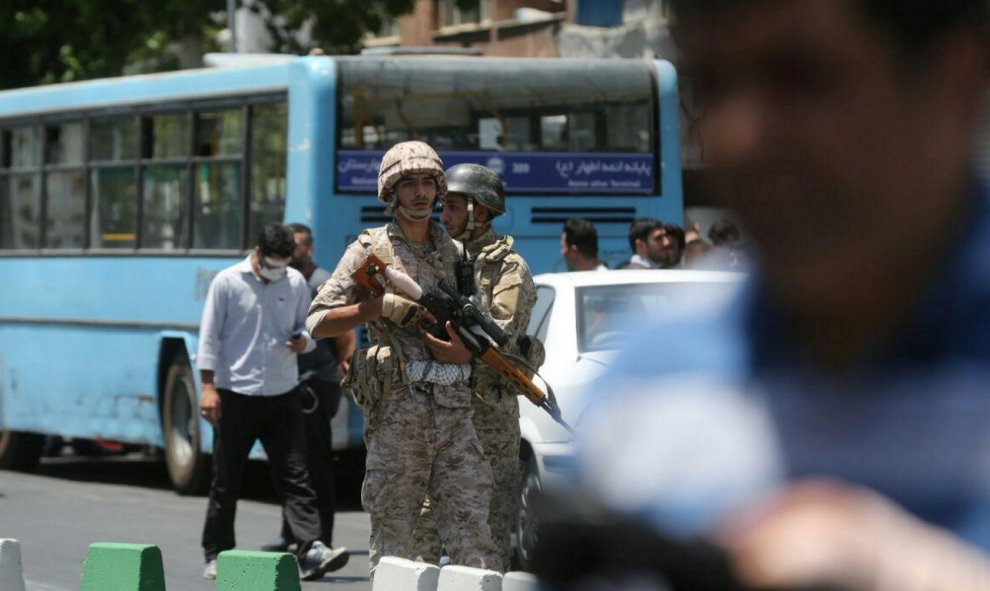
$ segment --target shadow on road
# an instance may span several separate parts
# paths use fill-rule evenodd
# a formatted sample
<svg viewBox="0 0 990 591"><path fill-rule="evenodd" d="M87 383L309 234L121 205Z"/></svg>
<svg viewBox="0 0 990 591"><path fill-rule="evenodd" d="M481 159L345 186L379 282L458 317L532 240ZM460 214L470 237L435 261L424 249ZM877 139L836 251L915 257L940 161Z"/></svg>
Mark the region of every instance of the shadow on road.
<svg viewBox="0 0 990 591"><path fill-rule="evenodd" d="M91 482L141 487L171 491L172 486L164 462L160 459L137 455L98 457L62 456L43 458L35 473L41 476L80 482ZM278 499L271 482L267 464L261 461L250 461L245 474L241 498L256 501L277 504ZM352 483L353 479L342 479L342 484L336 488L338 511L360 510L360 488Z"/></svg>

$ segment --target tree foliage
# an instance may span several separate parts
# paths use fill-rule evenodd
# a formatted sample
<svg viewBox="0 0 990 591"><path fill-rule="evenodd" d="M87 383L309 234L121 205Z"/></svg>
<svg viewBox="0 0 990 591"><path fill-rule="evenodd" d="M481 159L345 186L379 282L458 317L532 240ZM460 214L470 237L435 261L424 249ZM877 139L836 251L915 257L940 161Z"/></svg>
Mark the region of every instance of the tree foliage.
<svg viewBox="0 0 990 591"><path fill-rule="evenodd" d="M114 76L132 72L160 71L180 67L176 44L192 45L203 50L219 50L215 34L226 26L226 0L99 0L0 0L0 89ZM300 54L319 46L328 53L349 53L358 49L365 32L381 30L384 21L412 11L415 0L239 0L238 5L247 7L262 16L273 40L272 51ZM455 0L461 5L474 3L478 0Z"/></svg>
<svg viewBox="0 0 990 591"><path fill-rule="evenodd" d="M124 72L125 67L137 60L150 59L150 69L161 69L154 64L169 64L175 61L168 59L169 43L187 36L205 36L209 27L211 11L223 10L224 0L207 0L192 2L181 0L164 0L152 3L140 0L2 0L0 4L0 53L5 61L0 69L0 88L11 88L119 75Z"/></svg>
<svg viewBox="0 0 990 591"><path fill-rule="evenodd" d="M359 50L361 39L367 31L379 31L387 19L413 11L414 0L257 0L256 5L267 10L267 14L262 13L274 44L273 50L277 52L294 53L304 53L312 47L318 47L329 53L347 54ZM304 46L297 32L309 29L310 47Z"/></svg>

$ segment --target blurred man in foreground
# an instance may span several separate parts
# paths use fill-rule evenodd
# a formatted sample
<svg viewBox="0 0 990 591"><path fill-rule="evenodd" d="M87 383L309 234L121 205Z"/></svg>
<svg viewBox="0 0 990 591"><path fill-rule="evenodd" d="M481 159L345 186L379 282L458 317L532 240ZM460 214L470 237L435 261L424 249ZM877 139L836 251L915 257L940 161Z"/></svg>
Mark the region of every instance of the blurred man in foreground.
<svg viewBox="0 0 990 591"><path fill-rule="evenodd" d="M674 0L686 65L696 78L704 111L701 127L707 154L729 205L739 212L758 247L759 266L751 284L728 305L703 309L698 305L646 332L595 392L610 392L585 414L582 468L592 493L610 509L640 518L675 539L703 539L721 550L742 588L915 589L990 589L990 430L990 208L972 166L977 109L987 66L985 3L974 0L802 0Z"/></svg>

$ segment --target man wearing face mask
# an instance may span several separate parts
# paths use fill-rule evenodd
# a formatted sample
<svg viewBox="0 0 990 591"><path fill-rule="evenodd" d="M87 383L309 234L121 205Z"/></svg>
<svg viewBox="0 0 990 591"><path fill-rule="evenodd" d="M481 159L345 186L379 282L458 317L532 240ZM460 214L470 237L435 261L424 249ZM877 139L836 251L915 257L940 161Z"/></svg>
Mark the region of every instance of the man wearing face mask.
<svg viewBox="0 0 990 591"><path fill-rule="evenodd" d="M313 350L315 344L304 326L311 295L302 273L288 267L295 245L291 231L276 222L265 226L252 253L244 260L218 273L209 288L202 318L196 363L201 373L202 391L200 399L201 416L213 425L213 476L202 540L206 562L203 578L216 579L216 559L220 552L235 548L234 521L243 472L256 439L265 447L272 473L285 498L284 513L294 539L300 541L296 552L302 579L313 580L347 562L347 552L334 552L319 541L322 533L314 494L306 467L300 396L295 395L298 379L296 354Z"/></svg>
<svg viewBox="0 0 990 591"><path fill-rule="evenodd" d="M307 466L313 488L316 495L322 534L321 541L327 546L333 548L332 541L336 503L333 452L333 434L331 420L336 416L342 395L340 382L355 348L356 336L353 330L338 337L318 340L314 351L298 354L299 392L302 397ZM316 264L313 258L314 240L311 228L301 223L287 224L293 235L296 247L289 266L302 273L313 296L330 276L330 272ZM281 533L274 541L261 547L263 551L289 552L296 547L288 522L283 516ZM346 548L338 547L335 552L346 553Z"/></svg>
<svg viewBox="0 0 990 591"><path fill-rule="evenodd" d="M447 191L446 179L439 156L429 145L415 140L396 144L383 156L378 181L378 197L395 216L386 226L366 230L349 246L330 279L321 288L312 305L306 324L316 338L332 338L367 322L371 348L356 351L344 384L365 414L366 474L362 489L362 505L371 517L370 559L372 576L382 555L415 558L411 537L425 496L433 500L439 532L455 564L499 570L501 566L487 522L493 475L473 427L470 384L472 355L447 322L445 326L449 341L439 340L422 329L436 320L421 306L387 284L384 296L375 296L352 279L360 266L373 253L392 269L405 273L427 293L438 293L441 280L458 286L456 269L462 250L431 217L437 202Z"/></svg>

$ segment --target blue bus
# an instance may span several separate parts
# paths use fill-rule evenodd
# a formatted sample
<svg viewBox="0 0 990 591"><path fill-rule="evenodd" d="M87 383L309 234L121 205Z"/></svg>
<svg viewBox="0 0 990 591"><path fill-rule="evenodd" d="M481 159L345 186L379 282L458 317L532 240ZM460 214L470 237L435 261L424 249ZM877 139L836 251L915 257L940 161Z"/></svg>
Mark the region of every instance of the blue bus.
<svg viewBox="0 0 990 591"><path fill-rule="evenodd" d="M201 491L208 474L212 432L196 412L200 382L192 358L206 289L215 273L244 257L261 227L269 221L302 222L314 228L317 261L330 268L362 228L385 223L382 205L374 198L378 161L394 142L421 138L436 147L448 165L472 160L493 167L505 179L510 211L495 224L498 231L514 235L535 273L560 269L559 239L563 222L572 216L589 219L598 225L603 258L615 264L629 256L626 233L632 219L648 216L681 223L682 211L676 72L668 62L416 57L291 57L277 63L119 78L0 92L0 270L5 288L0 291L0 468L29 469L38 463L46 436L110 440L162 448L173 486L182 494ZM353 405L344 405L334 421L335 449L361 451L362 417Z"/></svg>

